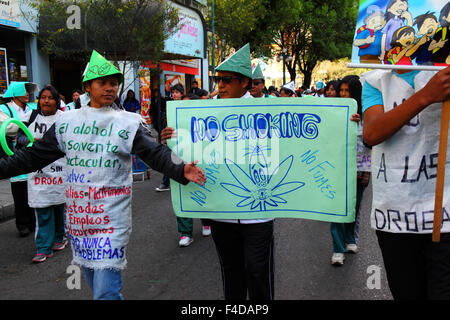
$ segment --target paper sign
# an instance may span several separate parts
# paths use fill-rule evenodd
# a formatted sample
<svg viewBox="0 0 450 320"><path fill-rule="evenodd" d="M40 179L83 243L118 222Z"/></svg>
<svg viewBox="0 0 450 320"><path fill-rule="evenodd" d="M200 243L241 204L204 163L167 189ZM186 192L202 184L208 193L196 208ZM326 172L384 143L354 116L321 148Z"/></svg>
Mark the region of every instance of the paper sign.
<svg viewBox="0 0 450 320"><path fill-rule="evenodd" d="M356 67L437 70L450 64L450 44L448 40L450 36L449 28L450 22L450 2L443 0L361 0L355 34L353 38L352 62L349 66Z"/></svg>
<svg viewBox="0 0 450 320"><path fill-rule="evenodd" d="M180 217L231 219L248 219L286 217L338 222L350 222L354 220L356 193L356 123L349 120L357 109L355 100L340 98L321 99L308 97L308 98L187 100L167 102L168 126L176 129L177 137L168 141L169 147L185 161L199 160L198 166L205 171L207 182L203 186L193 183L183 186L171 180L172 203L175 213Z"/></svg>

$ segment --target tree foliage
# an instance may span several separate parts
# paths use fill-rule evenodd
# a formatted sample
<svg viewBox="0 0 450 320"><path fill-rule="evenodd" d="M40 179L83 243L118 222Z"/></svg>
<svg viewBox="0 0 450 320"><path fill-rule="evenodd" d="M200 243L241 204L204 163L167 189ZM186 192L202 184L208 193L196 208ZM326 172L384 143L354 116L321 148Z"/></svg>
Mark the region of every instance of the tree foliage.
<svg viewBox="0 0 450 320"><path fill-rule="evenodd" d="M161 56L164 46L164 42L170 35L169 30L176 31L178 22L178 16L176 10L172 10L163 0L75 0L71 1L59 0L28 0L38 10L39 28L38 37L42 44L42 49L48 53L60 57L77 56L81 54L89 55L94 49L105 54L113 59L139 60L141 58L153 58ZM66 10L71 5L75 5L81 9L81 27L70 29L67 24L73 14Z"/></svg>
<svg viewBox="0 0 450 320"><path fill-rule="evenodd" d="M291 62L286 65L292 79L295 79L297 69L304 74L304 85L309 86L311 82L311 76L314 68L319 61L326 60L333 60L344 57L350 57L352 48L352 40L358 12L358 0L337 0L331 1L307 0L300 1L296 0L282 0L277 2L279 17L285 17L280 26L273 29L272 35L275 42L282 48L286 48L293 58Z"/></svg>
<svg viewBox="0 0 450 320"><path fill-rule="evenodd" d="M264 33L262 28L266 29L265 22L269 17L270 11L267 6L270 0L215 0L214 15L214 22L216 38L218 42L227 44L219 49L222 51L222 56L226 56L230 54L230 49L238 49L247 43L250 43L251 50L256 55L270 54L270 39ZM213 22L212 11L213 0L208 0L208 13L206 19L207 24L211 26Z"/></svg>
<svg viewBox="0 0 450 320"><path fill-rule="evenodd" d="M311 81L311 75L317 62L324 60L333 60L344 57L351 57L352 40L358 12L358 0L336 0L330 1L312 0L221 0L216 2L215 14L216 32L219 38L225 40L229 46L237 49L249 41L254 55L274 56L282 52L278 50L286 49L288 54L294 58L290 61L286 61L286 67L290 74L291 80L295 79L297 71L303 72L305 85L309 86ZM272 43L278 45L273 47Z"/></svg>
<svg viewBox="0 0 450 320"><path fill-rule="evenodd" d="M163 54L164 42L171 34L179 29L178 22L178 11L169 7L165 0L76 0L69 1L63 0L28 0L28 4L36 9L39 29L37 35L42 50L48 54L58 58L87 61L93 49L97 50L107 58L114 61L136 61L149 60L158 61ZM68 10L70 5L75 5L79 13ZM79 27L73 27L73 19L79 19ZM125 70L127 62L122 66Z"/></svg>

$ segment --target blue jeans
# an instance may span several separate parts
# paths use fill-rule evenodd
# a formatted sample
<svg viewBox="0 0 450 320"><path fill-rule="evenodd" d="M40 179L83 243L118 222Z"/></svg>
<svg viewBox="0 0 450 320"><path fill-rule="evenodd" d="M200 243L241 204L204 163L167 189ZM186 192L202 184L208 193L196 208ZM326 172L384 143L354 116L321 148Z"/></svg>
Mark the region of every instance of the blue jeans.
<svg viewBox="0 0 450 320"><path fill-rule="evenodd" d="M165 185L166 186L170 186L170 179L169 177L164 175L161 183Z"/></svg>
<svg viewBox="0 0 450 320"><path fill-rule="evenodd" d="M117 270L107 269L96 270L84 267L83 266L84 275L85 273L86 280L93 292L93 300L124 300L123 296L120 292L122 288L122 278L121 271Z"/></svg>

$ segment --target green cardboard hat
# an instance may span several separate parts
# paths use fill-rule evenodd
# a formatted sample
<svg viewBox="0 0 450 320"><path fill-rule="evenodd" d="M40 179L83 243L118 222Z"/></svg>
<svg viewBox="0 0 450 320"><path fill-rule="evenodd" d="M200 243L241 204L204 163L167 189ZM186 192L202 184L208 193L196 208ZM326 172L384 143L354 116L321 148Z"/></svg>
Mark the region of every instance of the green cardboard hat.
<svg viewBox="0 0 450 320"><path fill-rule="evenodd" d="M27 92L30 93L37 91L37 86L35 83L29 82L11 82L8 87L8 88L5 93L4 92L3 98L9 98L25 96Z"/></svg>
<svg viewBox="0 0 450 320"><path fill-rule="evenodd" d="M219 65L216 69L216 71L228 71L238 73L252 79L251 57L250 56L250 46L248 43L240 49L235 53Z"/></svg>
<svg viewBox="0 0 450 320"><path fill-rule="evenodd" d="M114 75L119 75L119 82L122 83L124 79L124 77L122 73L116 66L101 55L95 50L93 50L90 60L85 70L84 75L82 82L83 82L83 88L85 82L90 81L95 79L109 76Z"/></svg>
<svg viewBox="0 0 450 320"><path fill-rule="evenodd" d="M258 62L258 64L253 71L252 78L253 80L260 79L264 80L265 78L262 71L260 64Z"/></svg>

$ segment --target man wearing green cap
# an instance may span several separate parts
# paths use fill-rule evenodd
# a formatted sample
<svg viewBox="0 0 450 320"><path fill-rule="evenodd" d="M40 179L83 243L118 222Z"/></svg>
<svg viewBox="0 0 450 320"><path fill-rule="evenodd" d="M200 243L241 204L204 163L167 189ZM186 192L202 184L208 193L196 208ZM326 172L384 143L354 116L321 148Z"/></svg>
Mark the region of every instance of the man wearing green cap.
<svg viewBox="0 0 450 320"><path fill-rule="evenodd" d="M27 121L31 113L31 109L28 104L30 99L29 95L37 90L37 85L30 82L11 82L1 99L9 101L0 105L0 125L5 119L12 118L22 121ZM28 203L27 188L27 174L11 178L11 191L13 196L15 217L16 226L21 237L25 237L35 230L36 221L33 209L29 207ZM7 127L5 134L8 147L14 151L15 139L19 130L18 126L12 124ZM0 157L6 156L3 149L0 146Z"/></svg>
<svg viewBox="0 0 450 320"><path fill-rule="evenodd" d="M248 297L252 300L272 300L274 279L273 268L274 264L273 259L273 219L258 219L220 220L216 219L211 221L211 233L217 250L222 271L224 295L226 300L244 300ZM250 52L248 43L216 68L217 74L214 79L218 86L219 98L253 98L248 91L251 87L252 76Z"/></svg>
<svg viewBox="0 0 450 320"><path fill-rule="evenodd" d="M157 143L150 135L140 115L123 110L113 103L124 75L112 64L94 50L83 80L83 86L88 93L90 101L82 104L81 108L65 112L46 133L43 138L29 148L18 150L14 156L0 159L0 180L13 174L36 171L62 157L66 157L67 177L65 182L66 194L66 222L71 244L73 256L72 263L82 266L87 281L93 292L94 299L121 299L122 277L121 272L127 265L125 254L131 231L132 160L130 154L136 154L152 168L183 184L193 181L202 185L206 180L203 170L197 167L194 162L186 164L166 146Z"/></svg>
<svg viewBox="0 0 450 320"><path fill-rule="evenodd" d="M214 77L214 80L218 86L218 95L214 97L220 99L231 98L250 98L252 97L248 90L250 90L252 86L252 72L250 56L250 49L249 44L247 44L234 54L222 63L216 68L217 76Z"/></svg>
<svg viewBox="0 0 450 320"><path fill-rule="evenodd" d="M274 98L274 96L270 95L266 92L264 92L265 86L265 80L260 64L258 64L253 71L252 76L252 87L250 91L250 94L255 98Z"/></svg>

